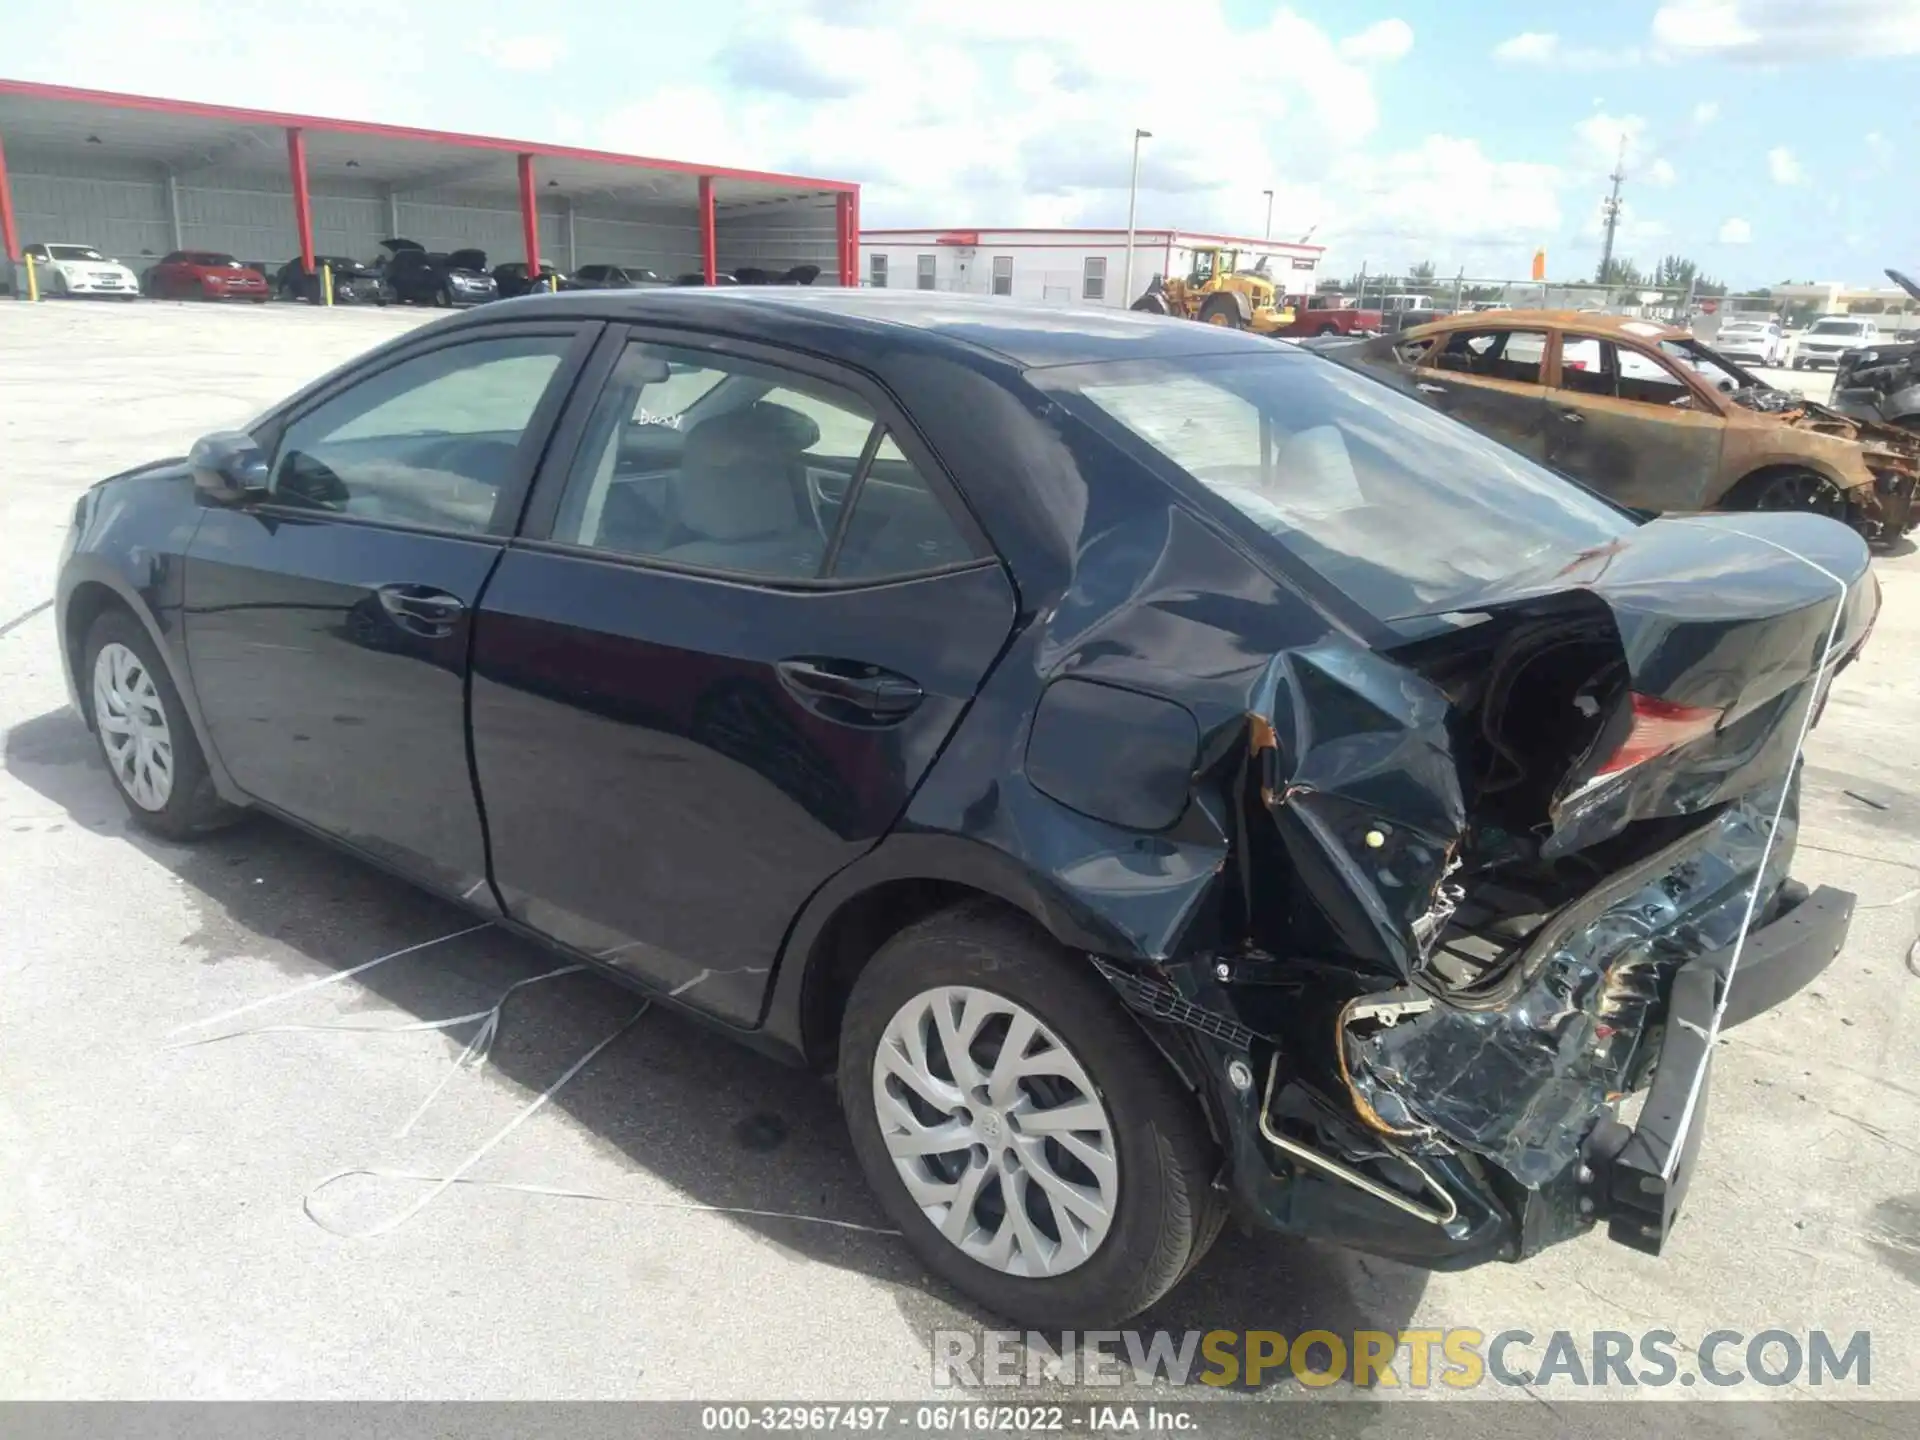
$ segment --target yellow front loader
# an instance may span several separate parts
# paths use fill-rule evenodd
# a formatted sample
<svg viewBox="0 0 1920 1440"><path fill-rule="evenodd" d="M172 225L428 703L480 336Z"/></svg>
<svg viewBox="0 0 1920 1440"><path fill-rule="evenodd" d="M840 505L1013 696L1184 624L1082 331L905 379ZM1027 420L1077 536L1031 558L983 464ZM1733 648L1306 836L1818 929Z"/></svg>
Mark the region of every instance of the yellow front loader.
<svg viewBox="0 0 1920 1440"><path fill-rule="evenodd" d="M1292 324L1296 316L1291 306L1285 305L1273 279L1266 273L1267 257L1262 255L1251 270L1240 270L1241 252L1235 248L1212 246L1195 248L1192 271L1185 277L1158 277L1130 308L1136 311L1171 315L1270 335Z"/></svg>

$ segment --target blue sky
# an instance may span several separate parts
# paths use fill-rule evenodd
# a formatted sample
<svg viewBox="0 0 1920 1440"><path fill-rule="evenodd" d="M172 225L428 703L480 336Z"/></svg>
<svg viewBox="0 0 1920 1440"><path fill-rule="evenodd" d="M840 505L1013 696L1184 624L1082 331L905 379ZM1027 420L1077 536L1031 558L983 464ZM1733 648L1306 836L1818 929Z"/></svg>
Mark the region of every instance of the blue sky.
<svg viewBox="0 0 1920 1440"><path fill-rule="evenodd" d="M1112 0L576 0L561 7L488 0L343 0L318 24L309 5L282 0L88 0L85 25L9 26L0 73L23 78L556 141L861 180L867 225L1123 224L1132 128L1153 130L1142 156L1141 223L1258 232L1273 187L1277 238L1313 232L1336 269L1402 269L1421 260L1479 275L1520 275L1542 245L1555 277L1590 273L1599 255L1599 207L1621 136L1627 138L1626 206L1618 252L1646 264L1671 251L1740 286L1795 279L1876 280L1883 265L1920 266L1920 191L1899 158L1920 128L1920 0L1657 0L1607 5L1481 0L1200 0L1132 5Z"/></svg>

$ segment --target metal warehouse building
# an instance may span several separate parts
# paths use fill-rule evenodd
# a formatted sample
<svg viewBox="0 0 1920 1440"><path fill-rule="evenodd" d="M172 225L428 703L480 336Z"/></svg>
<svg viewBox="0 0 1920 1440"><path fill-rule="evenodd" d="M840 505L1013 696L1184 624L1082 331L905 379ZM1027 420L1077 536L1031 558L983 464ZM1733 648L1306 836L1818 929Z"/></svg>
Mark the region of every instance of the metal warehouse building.
<svg viewBox="0 0 1920 1440"><path fill-rule="evenodd" d="M859 233L860 275L870 286L1003 295L1041 301L1124 309L1137 299L1155 275L1184 276L1191 271L1196 247L1224 247L1270 257L1271 276L1284 294L1309 294L1315 289L1323 246L1181 230L1136 229L1130 268L1126 231L1110 229L935 228L931 229L869 229Z"/></svg>
<svg viewBox="0 0 1920 1440"><path fill-rule="evenodd" d="M823 281L857 284L858 187L850 183L500 139L0 80L0 238L9 262L19 262L22 246L47 241L90 243L139 271L174 249L210 250L273 263L331 253L372 259L384 238L405 236L432 250L483 248L492 263L526 259L571 269L597 262L649 268L664 276L726 272L744 266L820 265Z"/></svg>

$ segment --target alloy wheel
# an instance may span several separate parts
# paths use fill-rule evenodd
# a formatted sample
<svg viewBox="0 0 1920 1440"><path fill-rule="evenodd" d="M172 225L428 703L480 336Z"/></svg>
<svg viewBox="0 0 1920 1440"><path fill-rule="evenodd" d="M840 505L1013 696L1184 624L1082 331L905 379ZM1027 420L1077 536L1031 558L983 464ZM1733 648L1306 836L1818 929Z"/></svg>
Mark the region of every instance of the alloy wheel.
<svg viewBox="0 0 1920 1440"><path fill-rule="evenodd" d="M101 648L95 662L93 678L94 715L105 755L117 782L138 807L155 813L164 809L172 793L174 774L173 744L161 698L145 662L127 646L111 642Z"/></svg>
<svg viewBox="0 0 1920 1440"><path fill-rule="evenodd" d="M944 1238L969 1257L1009 1276L1050 1277L1072 1270L1094 1256L1112 1225L1120 1192L1112 1117L1081 1062L1039 1017L1006 996L966 985L925 990L904 1003L887 1024L873 1058L872 1094L882 1138L909 1195Z"/></svg>
<svg viewBox="0 0 1920 1440"><path fill-rule="evenodd" d="M1845 495L1823 477L1809 472L1797 471L1785 473L1768 480L1755 497L1753 508L1765 511L1807 511L1843 520L1849 507Z"/></svg>

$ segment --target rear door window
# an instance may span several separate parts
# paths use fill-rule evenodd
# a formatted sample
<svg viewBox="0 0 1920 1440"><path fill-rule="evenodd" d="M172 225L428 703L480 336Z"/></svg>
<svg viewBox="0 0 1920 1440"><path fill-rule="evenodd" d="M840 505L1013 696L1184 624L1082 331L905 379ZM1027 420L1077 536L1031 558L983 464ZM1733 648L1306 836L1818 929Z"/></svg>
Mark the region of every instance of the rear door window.
<svg viewBox="0 0 1920 1440"><path fill-rule="evenodd" d="M550 539L668 565L780 580L877 580L933 570L975 559L975 552L932 485L865 400L835 384L756 361L635 340L627 346L596 403L566 480Z"/></svg>

